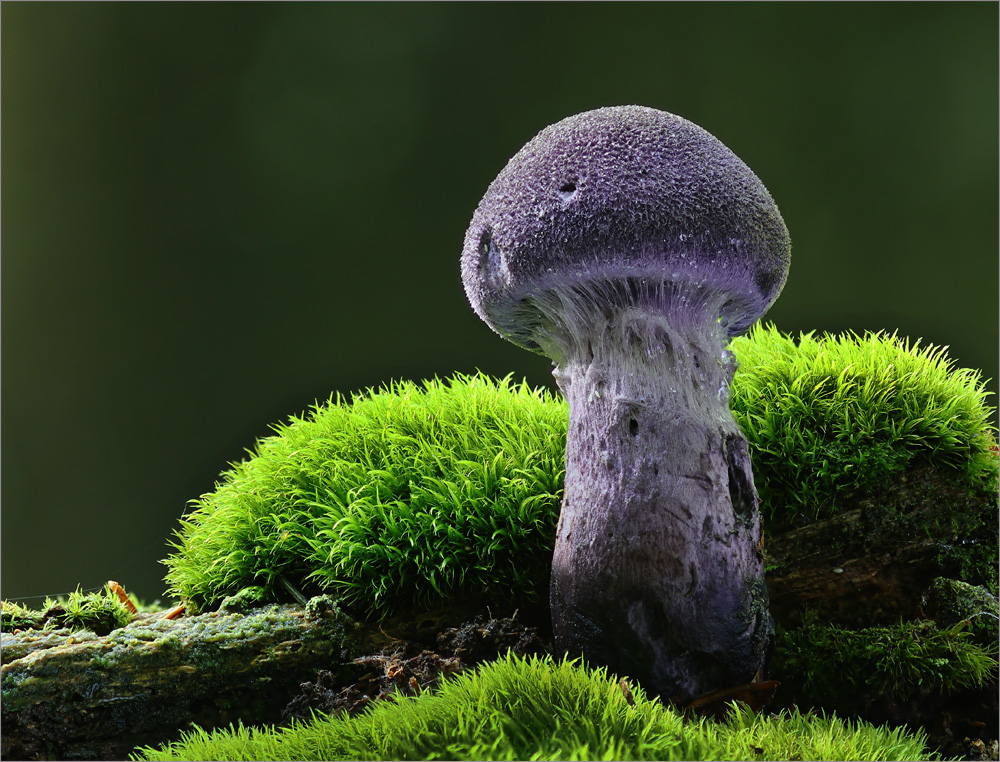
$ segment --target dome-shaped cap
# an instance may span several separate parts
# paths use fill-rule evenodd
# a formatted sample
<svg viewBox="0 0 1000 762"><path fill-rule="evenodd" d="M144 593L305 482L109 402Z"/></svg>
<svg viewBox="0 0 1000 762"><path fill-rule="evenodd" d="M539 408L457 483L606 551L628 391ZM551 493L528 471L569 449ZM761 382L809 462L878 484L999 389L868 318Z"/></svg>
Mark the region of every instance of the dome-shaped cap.
<svg viewBox="0 0 1000 762"><path fill-rule="evenodd" d="M544 129L515 155L488 188L467 231L462 258L462 278L472 307L494 330L529 349L538 349L526 320L525 304L548 291L568 291L572 286L627 279L697 286L724 295L720 317L731 336L743 332L771 306L786 280L790 257L789 235L775 203L761 181L733 152L701 127L673 114L638 105L603 108L575 115Z"/></svg>

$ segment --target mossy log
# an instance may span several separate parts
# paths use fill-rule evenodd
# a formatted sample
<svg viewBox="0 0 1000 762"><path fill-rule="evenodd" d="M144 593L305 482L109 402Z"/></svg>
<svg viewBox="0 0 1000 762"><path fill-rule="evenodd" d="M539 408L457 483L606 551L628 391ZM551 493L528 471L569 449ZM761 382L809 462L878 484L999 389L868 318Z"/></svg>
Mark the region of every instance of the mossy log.
<svg viewBox="0 0 1000 762"><path fill-rule="evenodd" d="M801 625L804 611L815 611L823 622L852 628L888 625L922 616L920 609L924 592L936 577L960 577L978 585L995 582L996 497L984 492L979 494L953 482L948 473L930 466L901 473L870 493L841 501L848 509L831 518L766 539L767 582L772 616L786 630ZM983 556L982 569L977 568L975 558Z"/></svg>
<svg viewBox="0 0 1000 762"><path fill-rule="evenodd" d="M771 546L770 558L781 559L780 564L768 577L772 616L786 626L798 625L805 610L817 610L822 620L857 626L882 625L913 617L919 605L921 593L935 576L937 549L935 542L927 540L889 545L878 551L865 554L854 553L835 540L858 533L865 521L859 509L784 535ZM788 558L784 555L794 543L812 550L801 558Z"/></svg>
<svg viewBox="0 0 1000 762"><path fill-rule="evenodd" d="M363 632L335 608L270 605L245 614L220 612L169 620L160 615L147 615L101 638L88 631L69 631L4 633L2 654L3 714L2 755L4 759L124 759L137 744L160 742L192 721L211 726L237 718L261 722L276 718L282 706L271 699L292 694L302 680L311 679L319 668L332 669L349 660L351 649Z"/></svg>
<svg viewBox="0 0 1000 762"><path fill-rule="evenodd" d="M135 746L169 742L194 723L208 729L240 720L246 724L277 723L289 702L300 693L300 685L322 670L349 685L359 671L352 659L381 649L390 639L428 640L446 627L461 623L481 608L473 601L459 601L453 607L369 623L357 622L323 595L303 606L295 604L271 604L245 611L237 598L228 599L218 611L166 620L163 614L145 615L103 637L88 631L24 631L2 635L2 733L0 756L4 759L125 759Z"/></svg>

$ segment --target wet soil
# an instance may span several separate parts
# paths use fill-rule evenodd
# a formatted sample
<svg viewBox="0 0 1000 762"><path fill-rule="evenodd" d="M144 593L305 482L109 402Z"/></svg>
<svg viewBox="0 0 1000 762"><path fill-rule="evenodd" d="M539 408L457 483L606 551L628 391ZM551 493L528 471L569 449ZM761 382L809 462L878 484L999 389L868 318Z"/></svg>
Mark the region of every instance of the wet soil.
<svg viewBox="0 0 1000 762"><path fill-rule="evenodd" d="M281 725L289 725L294 719L309 720L315 711L334 716L344 713L352 716L362 711L373 702L396 696L414 696L437 686L442 679L503 655L509 650L517 656L553 654L552 641L539 634L539 628L519 622L516 612L512 617L496 619L480 615L471 621L458 627L446 628L437 634L435 644L393 638L378 652L354 659L357 678L353 684L344 686L342 678L327 670L319 671L315 681L301 684L301 694L293 699L282 712Z"/></svg>

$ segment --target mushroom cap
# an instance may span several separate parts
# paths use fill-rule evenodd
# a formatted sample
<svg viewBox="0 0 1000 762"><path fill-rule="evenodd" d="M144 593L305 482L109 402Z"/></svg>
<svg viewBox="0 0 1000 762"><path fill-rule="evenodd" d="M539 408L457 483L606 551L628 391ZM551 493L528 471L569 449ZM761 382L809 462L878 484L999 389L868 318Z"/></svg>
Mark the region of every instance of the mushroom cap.
<svg viewBox="0 0 1000 762"><path fill-rule="evenodd" d="M693 287L721 297L719 318L731 337L743 332L769 308L785 284L790 260L790 238L777 207L762 182L729 148L705 130L678 116L645 106L606 107L572 116L542 130L514 156L487 189L466 232L461 266L466 294L478 315L498 333L528 349L540 350L532 337L545 318L532 306L553 293L616 293L609 283L673 284L675 288Z"/></svg>

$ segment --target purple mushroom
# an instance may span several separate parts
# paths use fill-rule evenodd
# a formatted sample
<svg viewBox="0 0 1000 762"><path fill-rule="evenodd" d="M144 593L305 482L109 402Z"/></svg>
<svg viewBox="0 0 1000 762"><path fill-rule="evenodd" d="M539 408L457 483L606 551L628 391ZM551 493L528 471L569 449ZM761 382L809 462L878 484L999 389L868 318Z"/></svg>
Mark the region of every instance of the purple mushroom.
<svg viewBox="0 0 1000 762"><path fill-rule="evenodd" d="M777 298L787 277L790 257L789 235L771 195L749 168L714 136L683 118L648 107L624 106L587 111L547 127L517 153L488 188L466 234L461 265L465 289L475 312L501 336L553 360L555 377L570 405L565 488L552 565L550 601L557 647L640 681L647 691L681 703L718 689L753 681L765 668L774 641L760 548L761 527L748 447L729 408L730 385L736 368L727 340L749 328Z"/></svg>

